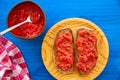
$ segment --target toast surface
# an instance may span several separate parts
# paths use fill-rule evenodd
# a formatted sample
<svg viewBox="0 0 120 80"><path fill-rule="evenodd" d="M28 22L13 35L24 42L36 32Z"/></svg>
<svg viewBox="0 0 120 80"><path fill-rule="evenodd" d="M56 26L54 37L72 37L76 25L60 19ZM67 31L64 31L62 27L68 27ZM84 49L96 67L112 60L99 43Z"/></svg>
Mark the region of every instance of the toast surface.
<svg viewBox="0 0 120 80"><path fill-rule="evenodd" d="M83 28L79 28L81 29L78 29L77 33L76 42L76 66L77 64L78 71L80 74L84 74L88 73L93 69L96 64L97 56L98 58L97 49L97 45L96 47L97 43L97 38L93 32L94 31L87 29Z"/></svg>
<svg viewBox="0 0 120 80"><path fill-rule="evenodd" d="M54 44L54 50L55 60L55 64L58 70L62 72L68 74L66 73L70 73L73 69L74 61L74 56L73 41L73 36L72 32L70 28L64 28L66 29L62 29L57 33Z"/></svg>

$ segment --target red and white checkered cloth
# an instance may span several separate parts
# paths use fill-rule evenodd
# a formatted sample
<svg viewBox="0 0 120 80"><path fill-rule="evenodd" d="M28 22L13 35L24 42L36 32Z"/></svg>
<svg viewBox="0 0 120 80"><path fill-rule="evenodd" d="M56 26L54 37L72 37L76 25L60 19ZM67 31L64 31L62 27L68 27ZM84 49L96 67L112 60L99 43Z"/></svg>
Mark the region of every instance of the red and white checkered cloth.
<svg viewBox="0 0 120 80"><path fill-rule="evenodd" d="M31 80L29 75L27 67L23 57L19 49L11 42L2 36L0 36L0 80Z"/></svg>

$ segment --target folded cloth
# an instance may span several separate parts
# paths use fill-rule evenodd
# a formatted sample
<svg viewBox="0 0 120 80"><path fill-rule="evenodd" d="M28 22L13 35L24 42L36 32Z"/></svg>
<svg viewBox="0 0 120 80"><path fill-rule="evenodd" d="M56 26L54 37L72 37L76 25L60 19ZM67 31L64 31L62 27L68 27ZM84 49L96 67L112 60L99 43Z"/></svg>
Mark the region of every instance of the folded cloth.
<svg viewBox="0 0 120 80"><path fill-rule="evenodd" d="M0 80L31 80L29 74L26 64L22 55L19 49L11 42L2 36L0 36Z"/></svg>

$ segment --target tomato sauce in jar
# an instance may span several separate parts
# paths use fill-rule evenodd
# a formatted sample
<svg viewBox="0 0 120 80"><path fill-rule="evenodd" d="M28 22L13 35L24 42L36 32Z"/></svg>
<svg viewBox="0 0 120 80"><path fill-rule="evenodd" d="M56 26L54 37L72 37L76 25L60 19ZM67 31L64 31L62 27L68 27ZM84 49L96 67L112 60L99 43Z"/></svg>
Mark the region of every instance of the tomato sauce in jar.
<svg viewBox="0 0 120 80"><path fill-rule="evenodd" d="M86 73L90 72L93 67L95 66L98 55L97 54L97 47L96 49L97 42L97 38L93 32L89 30L85 29L81 30L78 30L76 43L77 51L77 66L79 70L81 70Z"/></svg>
<svg viewBox="0 0 120 80"><path fill-rule="evenodd" d="M11 31L12 34L18 37L22 38L29 39L39 36L42 32L45 26L45 16L42 10L39 6L34 3L30 1L27 1L23 2L15 6L10 12L8 16L8 27L14 26L15 25L26 20L28 16L32 16L30 17L32 22L28 23L26 23L22 25Z"/></svg>

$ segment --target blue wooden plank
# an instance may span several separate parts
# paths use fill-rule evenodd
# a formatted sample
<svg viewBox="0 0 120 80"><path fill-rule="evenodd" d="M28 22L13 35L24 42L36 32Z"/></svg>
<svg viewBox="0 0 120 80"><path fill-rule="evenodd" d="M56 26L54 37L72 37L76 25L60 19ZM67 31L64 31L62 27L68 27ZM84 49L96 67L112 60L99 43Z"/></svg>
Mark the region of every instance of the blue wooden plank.
<svg viewBox="0 0 120 80"><path fill-rule="evenodd" d="M120 6L120 0L32 0L42 7L46 15L46 26L45 30L42 35L35 39L31 40L23 40L15 37L9 33L8 33L5 35L4 36L6 37L18 46L22 52L25 59L31 76L33 80L55 80L46 70L42 61L41 54L41 50L40 52L42 41L46 33L51 27L53 25L57 22L63 19L72 17L76 17L85 18L90 20L97 24L103 31L106 35L107 36L110 48L110 55L108 63L105 69L101 74L100 76L95 79L96 80L119 80L120 78L120 68L118 63L120 63L120 56L119 52L120 46ZM7 26L6 22L7 16L11 8L16 4L23 1L24 0L0 0L0 31L1 31L7 28Z"/></svg>

